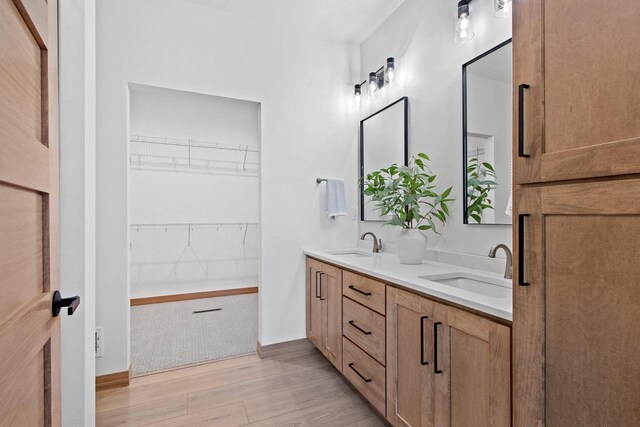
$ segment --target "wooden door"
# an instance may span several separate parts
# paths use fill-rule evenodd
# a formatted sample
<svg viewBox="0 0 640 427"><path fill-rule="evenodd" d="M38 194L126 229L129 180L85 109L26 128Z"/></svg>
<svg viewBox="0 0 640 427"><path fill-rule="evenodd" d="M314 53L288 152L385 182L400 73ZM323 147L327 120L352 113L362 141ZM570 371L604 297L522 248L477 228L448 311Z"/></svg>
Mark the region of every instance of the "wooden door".
<svg viewBox="0 0 640 427"><path fill-rule="evenodd" d="M433 302L425 298L387 285L387 353L386 357L387 367L387 417L393 426L435 426L434 421L433 341Z"/></svg>
<svg viewBox="0 0 640 427"><path fill-rule="evenodd" d="M510 331L508 327L458 309L437 304L435 317L437 320L434 331L438 346L436 354L438 363L434 364L436 393L435 417L437 426L476 427L490 427L509 426L511 422L511 370Z"/></svg>
<svg viewBox="0 0 640 427"><path fill-rule="evenodd" d="M339 268L325 264L323 264L319 275L320 285L320 299L323 304L324 315L325 319L324 347L325 355L338 370L342 371L342 272Z"/></svg>
<svg viewBox="0 0 640 427"><path fill-rule="evenodd" d="M514 363L514 425L578 426L640 426L640 318L638 314L640 305L640 178L526 188L517 190L516 212L520 217L515 231L516 253L523 264L514 266L514 281L525 285L514 285L513 359Z"/></svg>
<svg viewBox="0 0 640 427"><path fill-rule="evenodd" d="M514 137L516 144L514 155L514 181L519 184L632 174L640 172L640 60L640 2L636 0L622 0L615 2L596 0L569 1L565 0L514 0Z"/></svg>
<svg viewBox="0 0 640 427"><path fill-rule="evenodd" d="M320 280L319 276L321 272L321 267L320 263L313 259L307 258L306 299L306 334L308 339L322 352L324 352L324 312L324 305L320 298Z"/></svg>
<svg viewBox="0 0 640 427"><path fill-rule="evenodd" d="M53 0L0 0L0 295L0 426L60 425L60 326L58 318L52 317L52 292L59 288L58 240L57 49L57 2Z"/></svg>

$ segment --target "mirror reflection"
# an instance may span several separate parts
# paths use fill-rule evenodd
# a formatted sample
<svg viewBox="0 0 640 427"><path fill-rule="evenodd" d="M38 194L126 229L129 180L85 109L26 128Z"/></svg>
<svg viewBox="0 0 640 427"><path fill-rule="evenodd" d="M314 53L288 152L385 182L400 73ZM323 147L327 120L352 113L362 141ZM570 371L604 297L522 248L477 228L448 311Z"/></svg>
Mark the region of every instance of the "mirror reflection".
<svg viewBox="0 0 640 427"><path fill-rule="evenodd" d="M463 65L463 162L465 197L465 209L464 224L511 224L511 152L512 130L512 48L511 39L494 48Z"/></svg>
<svg viewBox="0 0 640 427"><path fill-rule="evenodd" d="M384 108L361 121L360 128L360 176L361 182L371 172L388 167L392 164L407 165L407 147L408 143L407 128L407 115L408 99L404 97ZM369 196L364 195L362 184L360 190L361 205L360 209L362 221L387 221L388 217L381 216L379 209Z"/></svg>

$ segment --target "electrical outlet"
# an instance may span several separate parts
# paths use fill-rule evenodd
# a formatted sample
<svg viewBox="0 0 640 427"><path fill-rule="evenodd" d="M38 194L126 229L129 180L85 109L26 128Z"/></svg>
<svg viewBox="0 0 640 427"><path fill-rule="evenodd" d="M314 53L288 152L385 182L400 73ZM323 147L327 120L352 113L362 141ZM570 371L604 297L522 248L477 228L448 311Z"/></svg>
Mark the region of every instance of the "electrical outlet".
<svg viewBox="0 0 640 427"><path fill-rule="evenodd" d="M103 328L101 327L96 327L95 332L95 358L99 358L103 356L103 349L104 345L103 338Z"/></svg>
<svg viewBox="0 0 640 427"><path fill-rule="evenodd" d="M358 220L358 207L356 206L352 206L351 208L351 212L352 220Z"/></svg>

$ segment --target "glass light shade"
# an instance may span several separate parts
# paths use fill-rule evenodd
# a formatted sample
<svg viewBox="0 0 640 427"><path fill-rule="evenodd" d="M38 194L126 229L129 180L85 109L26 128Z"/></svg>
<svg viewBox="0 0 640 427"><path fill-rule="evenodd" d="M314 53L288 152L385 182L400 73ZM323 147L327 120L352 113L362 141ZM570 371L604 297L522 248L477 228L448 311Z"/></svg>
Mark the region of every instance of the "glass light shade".
<svg viewBox="0 0 640 427"><path fill-rule="evenodd" d="M371 93L375 92L379 87L378 86L378 78L376 73L373 72L369 74L369 88Z"/></svg>
<svg viewBox="0 0 640 427"><path fill-rule="evenodd" d="M455 41L458 43L465 43L473 39L475 35L473 25L473 20L471 14L467 14L469 15L459 17L456 22L455 35Z"/></svg>
<svg viewBox="0 0 640 427"><path fill-rule="evenodd" d="M396 67L395 60L393 57L391 57L387 59L387 61L385 74L385 78L386 82L390 83L393 81Z"/></svg>
<svg viewBox="0 0 640 427"><path fill-rule="evenodd" d="M510 16L511 12L512 4L512 0L494 0L494 6L495 16L499 18L505 18Z"/></svg>

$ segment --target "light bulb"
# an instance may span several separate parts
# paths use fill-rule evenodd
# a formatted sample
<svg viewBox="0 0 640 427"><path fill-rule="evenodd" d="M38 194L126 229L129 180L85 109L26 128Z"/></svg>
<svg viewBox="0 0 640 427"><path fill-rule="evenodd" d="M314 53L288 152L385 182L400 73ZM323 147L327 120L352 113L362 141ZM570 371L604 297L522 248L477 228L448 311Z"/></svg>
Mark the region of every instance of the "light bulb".
<svg viewBox="0 0 640 427"><path fill-rule="evenodd" d="M467 16L458 19L456 26L456 42L461 43L465 43L473 39L475 35L473 28L473 22L471 16Z"/></svg>
<svg viewBox="0 0 640 427"><path fill-rule="evenodd" d="M378 78L376 73L372 71L369 75L369 88L371 93L377 91L378 87Z"/></svg>
<svg viewBox="0 0 640 427"><path fill-rule="evenodd" d="M504 18L508 17L511 13L512 4L512 0L494 0L494 6L495 16L499 18Z"/></svg>

